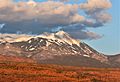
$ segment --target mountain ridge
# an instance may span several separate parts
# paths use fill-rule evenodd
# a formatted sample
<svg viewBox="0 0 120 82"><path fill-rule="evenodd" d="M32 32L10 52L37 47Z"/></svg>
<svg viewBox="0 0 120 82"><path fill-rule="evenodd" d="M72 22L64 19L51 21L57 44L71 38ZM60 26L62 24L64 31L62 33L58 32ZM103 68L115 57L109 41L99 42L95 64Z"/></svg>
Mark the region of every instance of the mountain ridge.
<svg viewBox="0 0 120 82"><path fill-rule="evenodd" d="M26 36L27 38L26 40L13 42L1 42L0 47L0 54L2 54L14 56L18 56L23 57L30 58L38 62L39 63L50 63L50 62L54 64L56 61L57 63L55 64L60 64L77 65L79 66L83 64L86 64L86 66L92 66L105 67L119 67L120 61L116 62L115 59L117 58L107 56L107 55L100 53L85 43L71 37L70 36L69 34L63 31L59 31L61 32L53 33L45 33L41 35L33 36ZM68 64L72 59L73 61L73 62L69 64ZM19 36L14 39L21 37L19 38L22 38L23 37ZM74 64L76 63L77 60L78 62L78 64ZM86 63L91 63L91 65L90 65ZM67 60L66 63L63 61ZM58 59L61 58L61 60ZM96 65L95 63L96 61ZM101 66L98 66L99 65Z"/></svg>

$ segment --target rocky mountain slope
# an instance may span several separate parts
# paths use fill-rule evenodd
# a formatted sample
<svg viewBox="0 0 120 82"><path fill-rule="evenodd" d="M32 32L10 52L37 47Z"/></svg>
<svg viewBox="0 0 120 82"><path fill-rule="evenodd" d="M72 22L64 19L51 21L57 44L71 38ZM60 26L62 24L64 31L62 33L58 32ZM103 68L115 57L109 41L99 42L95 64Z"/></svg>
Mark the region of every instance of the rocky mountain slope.
<svg viewBox="0 0 120 82"><path fill-rule="evenodd" d="M0 54L5 55L18 56L23 57L30 58L38 62L39 63L43 63L50 64L48 63L55 64L70 65L81 66L85 66L102 67L118 67L120 66L119 64L120 62L117 62L117 64L112 63L117 61L113 61L114 58L115 57L110 57L101 53L98 52L85 43L81 42L80 41L75 39L71 37L70 36L69 34L64 32L65 31L60 31L56 33L45 33L41 35L34 36L18 35L19 36L15 35L14 34L14 38L13 35L4 35L4 37L0 38ZM8 39L10 40L6 40L6 37L10 38Z"/></svg>

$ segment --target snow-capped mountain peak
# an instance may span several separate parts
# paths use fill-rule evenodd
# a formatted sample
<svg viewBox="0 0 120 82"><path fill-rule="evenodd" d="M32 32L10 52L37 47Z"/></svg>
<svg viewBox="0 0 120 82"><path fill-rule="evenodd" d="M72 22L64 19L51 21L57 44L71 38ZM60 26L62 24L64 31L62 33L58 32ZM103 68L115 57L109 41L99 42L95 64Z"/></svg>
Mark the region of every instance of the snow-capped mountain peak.
<svg viewBox="0 0 120 82"><path fill-rule="evenodd" d="M26 35L4 34L0 36L0 54L6 54L8 53L12 55L16 55L16 54L21 56L22 55L26 57L32 57L39 60L48 59L50 59L54 57L55 56L83 56L88 58L92 58L98 60L102 62L106 62L107 61L107 57L90 47L86 44L78 40L71 37L70 36L69 34L63 31L58 31L60 32L52 33L44 33L40 35ZM2 40L7 42L4 42L6 43L1 42Z"/></svg>
<svg viewBox="0 0 120 82"><path fill-rule="evenodd" d="M66 42L72 45L73 44L75 44L79 46L80 44L80 40L75 39L73 38L67 33L63 31L60 31L55 34L55 35L60 37L60 39L64 40Z"/></svg>
<svg viewBox="0 0 120 82"><path fill-rule="evenodd" d="M69 34L63 31L58 31L60 32L52 33L48 33L46 32L42 34L38 35L33 35L19 34L0 34L0 42L8 42L12 43L13 42L17 42L26 41L33 38L44 38L49 40L53 39L51 40L56 40L60 42L67 43L70 45L75 44L78 46L80 46L80 41L71 37Z"/></svg>
<svg viewBox="0 0 120 82"><path fill-rule="evenodd" d="M59 31L55 34L60 36L67 35L69 36L69 34L63 31Z"/></svg>
<svg viewBox="0 0 120 82"><path fill-rule="evenodd" d="M71 37L70 36L69 34L63 31L59 31L55 33L45 33L41 35L35 37L39 37L48 39L57 40L61 42L71 44L69 45L76 44L78 46L80 46L80 40L75 39Z"/></svg>

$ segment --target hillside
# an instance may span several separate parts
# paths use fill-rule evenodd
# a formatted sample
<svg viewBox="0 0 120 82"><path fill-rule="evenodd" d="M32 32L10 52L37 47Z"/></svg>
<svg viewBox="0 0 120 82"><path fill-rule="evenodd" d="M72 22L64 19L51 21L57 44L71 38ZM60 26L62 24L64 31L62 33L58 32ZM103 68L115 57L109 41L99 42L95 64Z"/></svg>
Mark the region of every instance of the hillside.
<svg viewBox="0 0 120 82"><path fill-rule="evenodd" d="M15 56L3 55L0 54L0 61L4 62L2 61L9 62L9 61L16 62L25 62L30 63L34 63L36 62L30 59L31 58L19 57Z"/></svg>
<svg viewBox="0 0 120 82"><path fill-rule="evenodd" d="M105 54L98 52L98 51L87 44L79 40L72 37L67 33L63 31L58 31L60 32L52 33L44 33L40 35L34 35L36 36L31 35L27 36L19 34L17 35L13 34L7 35L9 34L2 34L2 36L0 36L0 55L14 56L17 57L29 59L33 60L38 63L41 64L54 64L61 65L74 66L78 66L95 67L120 67L119 54L118 56L114 55L115 56L109 56ZM116 60L117 57L117 62Z"/></svg>
<svg viewBox="0 0 120 82"><path fill-rule="evenodd" d="M4 61L0 60L0 82L120 82L120 68L92 68L82 67L66 66L55 65L41 64L30 63L20 62L16 62Z"/></svg>

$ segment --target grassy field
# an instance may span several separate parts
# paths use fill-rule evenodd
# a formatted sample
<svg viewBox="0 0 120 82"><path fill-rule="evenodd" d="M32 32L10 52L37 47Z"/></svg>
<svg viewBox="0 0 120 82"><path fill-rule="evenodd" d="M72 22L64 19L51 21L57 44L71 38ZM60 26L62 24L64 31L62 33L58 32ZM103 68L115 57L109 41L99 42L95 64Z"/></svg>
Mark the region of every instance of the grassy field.
<svg viewBox="0 0 120 82"><path fill-rule="evenodd" d="M120 82L120 69L118 68L94 68L78 67L67 66L53 65L46 65L42 64L28 63L13 62L5 61L0 61L0 82Z"/></svg>

